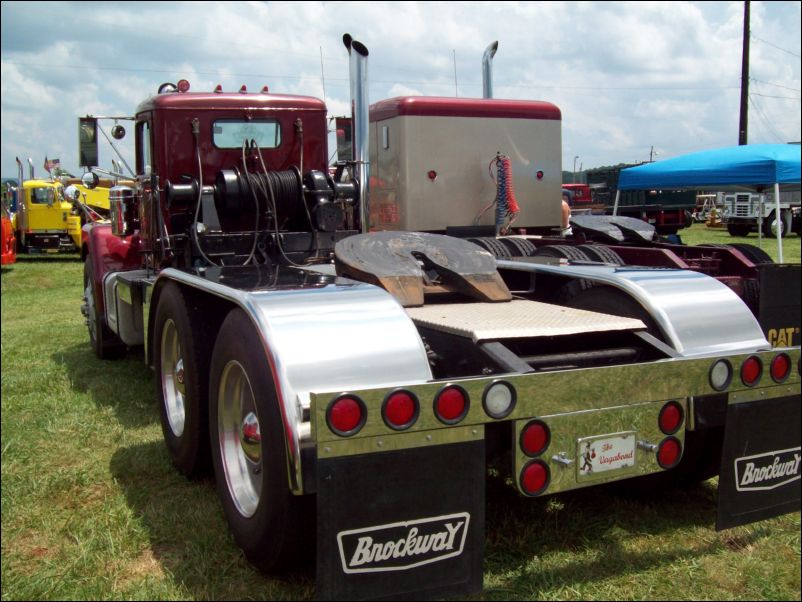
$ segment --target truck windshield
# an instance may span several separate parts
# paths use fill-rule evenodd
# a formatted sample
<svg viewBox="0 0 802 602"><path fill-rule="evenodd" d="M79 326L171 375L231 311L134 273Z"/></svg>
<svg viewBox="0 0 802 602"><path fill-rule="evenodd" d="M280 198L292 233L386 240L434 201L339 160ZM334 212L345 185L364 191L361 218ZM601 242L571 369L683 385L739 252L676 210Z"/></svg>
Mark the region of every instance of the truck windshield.
<svg viewBox="0 0 802 602"><path fill-rule="evenodd" d="M52 188L35 188L31 190L31 202L37 204L52 204L55 200L55 190Z"/></svg>
<svg viewBox="0 0 802 602"><path fill-rule="evenodd" d="M242 147L243 141L255 140L260 148L277 148L281 141L280 128L278 122L274 120L216 120L213 125L213 139L215 147L223 149L238 149Z"/></svg>

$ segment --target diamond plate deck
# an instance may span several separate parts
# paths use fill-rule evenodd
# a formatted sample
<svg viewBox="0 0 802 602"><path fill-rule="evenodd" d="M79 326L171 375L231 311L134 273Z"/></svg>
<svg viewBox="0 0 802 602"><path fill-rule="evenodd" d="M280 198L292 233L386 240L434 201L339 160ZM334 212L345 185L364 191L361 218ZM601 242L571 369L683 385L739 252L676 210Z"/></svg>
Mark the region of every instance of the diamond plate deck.
<svg viewBox="0 0 802 602"><path fill-rule="evenodd" d="M471 303L432 305L405 309L416 325L472 339L476 342L488 340L565 335L596 332L645 329L645 325L640 320L621 317L527 300L513 300L505 303Z"/></svg>

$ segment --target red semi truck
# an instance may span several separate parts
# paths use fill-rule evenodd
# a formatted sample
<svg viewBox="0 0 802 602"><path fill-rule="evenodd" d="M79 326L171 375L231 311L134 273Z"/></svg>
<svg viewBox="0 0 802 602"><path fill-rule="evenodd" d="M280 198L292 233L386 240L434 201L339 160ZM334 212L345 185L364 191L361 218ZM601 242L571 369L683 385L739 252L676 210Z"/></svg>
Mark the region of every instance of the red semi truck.
<svg viewBox="0 0 802 602"><path fill-rule="evenodd" d="M166 447L177 469L189 477L212 471L228 525L247 558L263 571L279 571L316 543L317 597L328 599L463 595L482 590L486 469L496 458L521 496L535 497L627 479L646 479L655 485L704 479L720 472L718 526L723 528L799 509L800 347L789 340L772 349L758 318L783 313L762 303L760 293L774 277L799 279L798 266L774 266L766 278L747 248L696 249L663 244L644 228L616 218L575 224L570 240L552 236L560 218L560 111L550 103L485 99L396 98L367 107L367 48L345 36L352 69L354 157L328 174L326 105L318 99L269 93L196 93L183 81L140 103L135 115L136 184L111 189L112 222L85 225L85 315L94 352L104 359L141 345L152 369Z"/></svg>

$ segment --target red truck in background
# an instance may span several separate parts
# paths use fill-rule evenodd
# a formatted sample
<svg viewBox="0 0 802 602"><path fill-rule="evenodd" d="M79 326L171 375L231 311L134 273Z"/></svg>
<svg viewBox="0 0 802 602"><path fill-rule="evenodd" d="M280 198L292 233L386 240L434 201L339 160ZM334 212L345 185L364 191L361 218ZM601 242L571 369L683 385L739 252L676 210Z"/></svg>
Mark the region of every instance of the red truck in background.
<svg viewBox="0 0 802 602"><path fill-rule="evenodd" d="M654 479L654 486L720 476L718 527L724 528L799 509L800 351L798 343L771 348L756 314L774 314L762 301L763 275L746 248L686 248L657 241L642 221L579 215L570 240L552 235L560 220L561 116L557 106L539 101L405 97L367 103L367 47L345 35L353 75L353 158L328 171L326 105L316 98L267 93L191 92L187 81L165 86L139 105L134 116L135 184L110 190L111 222L84 225L85 287L83 308L95 355L108 359L140 345L155 374L155 390L166 448L177 469L188 477L212 473L228 525L248 560L263 571L279 572L314 548L318 597L326 600L461 596L481 591L485 532L485 476L489 465L498 465L521 496L535 497L627 479ZM776 265L777 279L799 281L799 272ZM779 464L790 468L778 476L766 470Z"/></svg>

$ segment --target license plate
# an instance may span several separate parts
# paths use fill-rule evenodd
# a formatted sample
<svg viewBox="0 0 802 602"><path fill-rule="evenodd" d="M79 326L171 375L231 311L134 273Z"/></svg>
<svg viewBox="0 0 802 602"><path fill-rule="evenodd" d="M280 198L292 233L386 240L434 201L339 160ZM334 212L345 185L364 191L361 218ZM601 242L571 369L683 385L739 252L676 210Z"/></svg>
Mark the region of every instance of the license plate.
<svg viewBox="0 0 802 602"><path fill-rule="evenodd" d="M621 433L577 439L578 478L588 478L601 474L628 469L635 466L636 433L634 431Z"/></svg>

